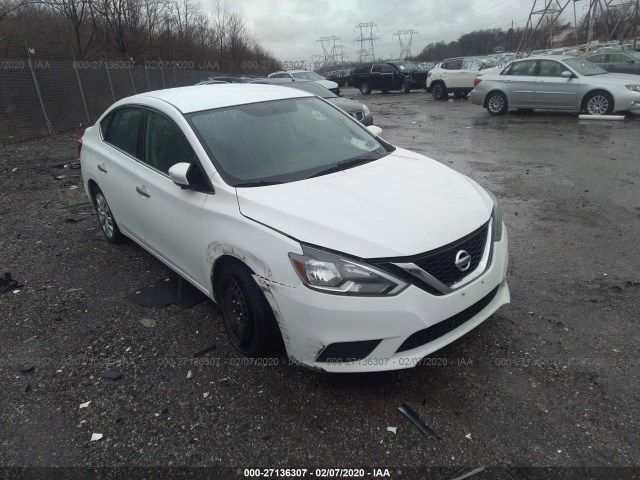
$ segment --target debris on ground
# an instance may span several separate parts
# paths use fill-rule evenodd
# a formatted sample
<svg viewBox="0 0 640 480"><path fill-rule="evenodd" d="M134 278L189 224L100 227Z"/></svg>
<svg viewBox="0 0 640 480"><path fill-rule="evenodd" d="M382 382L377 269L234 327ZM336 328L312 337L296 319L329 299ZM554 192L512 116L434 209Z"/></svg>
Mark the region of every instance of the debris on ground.
<svg viewBox="0 0 640 480"><path fill-rule="evenodd" d="M94 215L94 212L82 212L80 213L72 214L67 216L65 219L66 222L71 223L76 223L89 218L93 215Z"/></svg>
<svg viewBox="0 0 640 480"><path fill-rule="evenodd" d="M193 354L194 358L200 357L211 351L216 349L217 348L216 344L213 344L201 350L196 352Z"/></svg>
<svg viewBox="0 0 640 480"><path fill-rule="evenodd" d="M26 373L28 373L34 370L34 365L30 363L26 363L21 366L21 372Z"/></svg>
<svg viewBox="0 0 640 480"><path fill-rule="evenodd" d="M453 478L450 480L463 480L482 472L485 470L484 467L479 467L467 472L465 472L466 469L464 468L457 472Z"/></svg>
<svg viewBox="0 0 640 480"><path fill-rule="evenodd" d="M17 280L12 279L11 272L5 272L4 276L0 278L0 293L7 293L8 291L12 291L20 288L24 286L18 284Z"/></svg>
<svg viewBox="0 0 640 480"><path fill-rule="evenodd" d="M109 379L110 380L114 381L118 379L122 376L122 373L116 370L107 370L101 374L101 378Z"/></svg>
<svg viewBox="0 0 640 480"><path fill-rule="evenodd" d="M388 431L395 434L397 433L397 427L393 427L389 426L387 427L387 431Z"/></svg>
<svg viewBox="0 0 640 480"><path fill-rule="evenodd" d="M188 379L192 378L193 375L191 370L189 370L186 377Z"/></svg>
<svg viewBox="0 0 640 480"><path fill-rule="evenodd" d="M84 403L81 403L79 407L80 409L85 408L87 408L91 402L92 401L88 401Z"/></svg>
<svg viewBox="0 0 640 480"><path fill-rule="evenodd" d="M207 398L209 396L209 392L205 392L204 394L203 392L203 398Z"/></svg>
<svg viewBox="0 0 640 480"><path fill-rule="evenodd" d="M406 404L402 404L398 409L401 413L407 417L422 433L429 438L437 439L439 438L435 432L428 427L423 423L415 412Z"/></svg>
<svg viewBox="0 0 640 480"><path fill-rule="evenodd" d="M472 440L472 436L471 433L467 433L465 436L466 439L471 440Z"/></svg>
<svg viewBox="0 0 640 480"><path fill-rule="evenodd" d="M139 323L148 328L152 328L156 326L156 321L153 319L147 318L143 318L139 320Z"/></svg>
<svg viewBox="0 0 640 480"><path fill-rule="evenodd" d="M93 433L90 441L92 442L101 440L103 438L103 434L99 433Z"/></svg>
<svg viewBox="0 0 640 480"><path fill-rule="evenodd" d="M173 275L168 278L160 280L150 286L144 287L126 296L129 300L139 305L156 309L162 309L171 304L175 304L184 309L188 309L202 302L206 299L205 295L194 287L187 281L176 275Z"/></svg>

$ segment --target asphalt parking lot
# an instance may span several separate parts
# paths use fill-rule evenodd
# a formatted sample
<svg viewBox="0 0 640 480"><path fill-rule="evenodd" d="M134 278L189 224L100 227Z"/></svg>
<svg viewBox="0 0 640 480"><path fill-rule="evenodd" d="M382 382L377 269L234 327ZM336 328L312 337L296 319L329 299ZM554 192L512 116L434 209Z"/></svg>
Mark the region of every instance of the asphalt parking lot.
<svg viewBox="0 0 640 480"><path fill-rule="evenodd" d="M466 174L496 194L503 206L510 240L509 282L512 301L473 332L431 356L414 369L386 373L339 375L310 371L281 359L249 365L230 348L214 304L205 302L185 311L174 305L157 311L131 303L125 296L170 275L169 269L133 243L112 246L103 239L94 216L84 219L81 213L89 210L78 169L63 167L77 160L74 132L0 147L0 272L9 271L24 287L0 296L0 467L48 466L81 467L127 466L298 467L381 467L399 479L416 467L433 467L440 478L449 478L462 467L639 467L640 346L637 342L640 306L640 167L638 163L640 116L632 115L622 122L580 121L575 114L515 113L496 118L466 100L437 102L424 92L363 95L345 88L344 95L367 103L388 142L428 155ZM441 438L429 440L397 411L404 402ZM100 377L110 368L123 374L117 381ZM89 441L95 432L104 435L99 441Z"/></svg>

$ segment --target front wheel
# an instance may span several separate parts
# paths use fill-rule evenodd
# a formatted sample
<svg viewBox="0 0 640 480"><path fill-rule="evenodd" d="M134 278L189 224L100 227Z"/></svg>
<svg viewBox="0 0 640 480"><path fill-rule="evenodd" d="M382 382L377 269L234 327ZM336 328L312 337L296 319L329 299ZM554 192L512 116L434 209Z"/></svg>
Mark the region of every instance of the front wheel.
<svg viewBox="0 0 640 480"><path fill-rule="evenodd" d="M120 243L125 239L121 233L110 208L105 196L99 187L95 186L93 193L93 201L97 214L100 227L105 237L109 242L115 244Z"/></svg>
<svg viewBox="0 0 640 480"><path fill-rule="evenodd" d="M446 99L447 95L447 91L443 83L439 82L432 84L432 96L434 100L442 100Z"/></svg>
<svg viewBox="0 0 640 480"><path fill-rule="evenodd" d="M406 94L410 93L410 87L408 83L406 82L404 82L401 87L401 91L400 89L401 94Z"/></svg>
<svg viewBox="0 0 640 480"><path fill-rule="evenodd" d="M612 97L607 92L594 92L589 94L585 100L585 111L590 115L608 115L612 113L614 105Z"/></svg>
<svg viewBox="0 0 640 480"><path fill-rule="evenodd" d="M365 95L369 95L371 92L371 88L368 82L362 82L360 86L360 90L361 94Z"/></svg>
<svg viewBox="0 0 640 480"><path fill-rule="evenodd" d="M486 105L487 111L492 115L502 115L506 113L508 109L508 104L505 95L500 92L494 92L487 98Z"/></svg>
<svg viewBox="0 0 640 480"><path fill-rule="evenodd" d="M282 348L282 338L272 310L261 290L252 276L251 270L243 264L233 261L224 266L217 280L216 296L221 309L224 326L229 341L237 351L248 357L264 357L277 352Z"/></svg>

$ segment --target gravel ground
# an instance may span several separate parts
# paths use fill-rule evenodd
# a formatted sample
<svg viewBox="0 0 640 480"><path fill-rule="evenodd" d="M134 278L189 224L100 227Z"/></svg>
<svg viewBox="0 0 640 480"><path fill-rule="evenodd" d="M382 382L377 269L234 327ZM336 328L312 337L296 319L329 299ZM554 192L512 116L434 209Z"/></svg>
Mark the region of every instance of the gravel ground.
<svg viewBox="0 0 640 480"><path fill-rule="evenodd" d="M215 306L208 301L186 310L173 306L154 311L129 302L125 295L168 276L171 271L132 242L112 247L101 237L95 216L73 222L68 217L90 209L78 169L63 167L77 160L74 142L78 132L0 147L0 271L9 271L25 287L0 296L0 466L127 467L199 466L216 467L388 467L393 478L409 478L417 467L431 467L436 478L450 478L462 466L505 467L639 467L639 350L637 335L640 306L640 209L638 156L640 117L632 115L623 122L580 121L575 114L527 113L493 117L468 101L435 102L425 92L363 96L349 88L344 95L366 101L389 142L426 154L465 173L495 193L503 205L510 238L510 283L512 302L478 328L410 370L376 374L335 375L313 372L277 358L276 365L245 365L228 344ZM427 439L398 412L401 403L408 403L440 439ZM619 478L635 470L603 471L603 478ZM116 381L100 377L109 368L123 373ZM473 478L498 478L493 470ZM102 433L103 439L91 443L92 433ZM506 478L524 478L505 469ZM25 362L34 369L23 373Z"/></svg>

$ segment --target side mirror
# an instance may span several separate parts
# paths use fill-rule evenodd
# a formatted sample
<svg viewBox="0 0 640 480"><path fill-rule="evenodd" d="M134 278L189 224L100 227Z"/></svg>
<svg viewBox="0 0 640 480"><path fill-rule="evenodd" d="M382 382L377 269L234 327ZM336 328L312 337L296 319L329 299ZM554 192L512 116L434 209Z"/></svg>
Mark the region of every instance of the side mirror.
<svg viewBox="0 0 640 480"><path fill-rule="evenodd" d="M187 174L191 165L188 163L182 162L173 165L169 170L169 175L171 179L174 183L182 188L185 188L189 186L189 182L187 179Z"/></svg>
<svg viewBox="0 0 640 480"><path fill-rule="evenodd" d="M366 127L368 131L374 135L375 136L379 136L382 132L382 128L379 127L374 125L371 125Z"/></svg>
<svg viewBox="0 0 640 480"><path fill-rule="evenodd" d="M561 74L562 77L568 79L573 78L573 74L570 71L564 70Z"/></svg>

